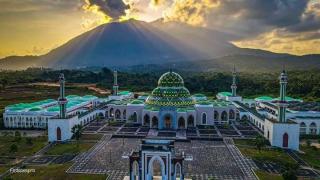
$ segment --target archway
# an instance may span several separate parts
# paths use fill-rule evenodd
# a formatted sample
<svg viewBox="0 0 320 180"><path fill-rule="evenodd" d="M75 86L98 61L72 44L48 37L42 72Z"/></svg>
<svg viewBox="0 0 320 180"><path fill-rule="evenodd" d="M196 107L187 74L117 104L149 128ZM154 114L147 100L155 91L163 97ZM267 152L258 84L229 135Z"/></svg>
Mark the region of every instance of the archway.
<svg viewBox="0 0 320 180"><path fill-rule="evenodd" d="M134 161L132 167L132 171L133 179L135 180L139 180L139 165L137 161Z"/></svg>
<svg viewBox="0 0 320 180"><path fill-rule="evenodd" d="M112 107L109 112L110 117L113 117L114 115L113 111L114 111Z"/></svg>
<svg viewBox="0 0 320 180"><path fill-rule="evenodd" d="M314 135L318 134L317 133L317 127L315 122L312 122L309 127L309 134Z"/></svg>
<svg viewBox="0 0 320 180"><path fill-rule="evenodd" d="M303 122L301 122L300 125L300 134L304 135L305 133L306 135L306 124Z"/></svg>
<svg viewBox="0 0 320 180"><path fill-rule="evenodd" d="M149 126L150 124L150 118L148 114L145 114L143 124L145 126Z"/></svg>
<svg viewBox="0 0 320 180"><path fill-rule="evenodd" d="M283 138L283 147L286 148L288 147L288 143L289 137L287 133L284 133Z"/></svg>
<svg viewBox="0 0 320 180"><path fill-rule="evenodd" d="M154 128L158 128L158 119L155 115L152 119L152 126L150 127Z"/></svg>
<svg viewBox="0 0 320 180"><path fill-rule="evenodd" d="M221 120L223 121L227 121L228 119L228 115L226 111L223 111L221 115Z"/></svg>
<svg viewBox="0 0 320 180"><path fill-rule="evenodd" d="M121 113L119 109L118 108L115 112L115 118L117 119L121 119Z"/></svg>
<svg viewBox="0 0 320 180"><path fill-rule="evenodd" d="M123 119L126 119L126 110L124 110L123 113Z"/></svg>
<svg viewBox="0 0 320 180"><path fill-rule="evenodd" d="M229 119L235 119L235 113L231 108L229 111Z"/></svg>
<svg viewBox="0 0 320 180"><path fill-rule="evenodd" d="M207 117L206 113L203 113L202 116L202 124L207 124Z"/></svg>
<svg viewBox="0 0 320 180"><path fill-rule="evenodd" d="M241 118L241 121L247 121L248 119L247 115L243 115Z"/></svg>
<svg viewBox="0 0 320 180"><path fill-rule="evenodd" d="M148 180L149 179L154 179L154 176L160 176L162 180L166 180L167 179L165 171L165 164L162 159L158 156L154 156L154 158L153 156L149 162L148 170L149 174Z"/></svg>
<svg viewBox="0 0 320 180"><path fill-rule="evenodd" d="M194 127L195 126L194 123L194 119L193 115L191 115L189 116L187 121L189 121L187 123L188 127Z"/></svg>
<svg viewBox="0 0 320 180"><path fill-rule="evenodd" d="M131 119L133 122L137 122L137 114L138 113L134 112L131 118Z"/></svg>
<svg viewBox="0 0 320 180"><path fill-rule="evenodd" d="M180 129L184 129L185 127L185 119L182 117L180 117L178 121L178 126Z"/></svg>
<svg viewBox="0 0 320 180"><path fill-rule="evenodd" d="M214 111L214 120L218 120L219 115L218 111Z"/></svg>
<svg viewBox="0 0 320 180"><path fill-rule="evenodd" d="M175 178L178 179L176 178L181 179L182 178L181 173L182 175L182 169L180 163L177 163L175 166Z"/></svg>
<svg viewBox="0 0 320 180"><path fill-rule="evenodd" d="M172 126L171 127L172 123L172 120L170 115L168 113L166 116L165 114L164 122L164 126L166 129L170 129Z"/></svg>
<svg viewBox="0 0 320 180"><path fill-rule="evenodd" d="M59 126L56 130L57 140L57 141L61 141L61 130Z"/></svg>

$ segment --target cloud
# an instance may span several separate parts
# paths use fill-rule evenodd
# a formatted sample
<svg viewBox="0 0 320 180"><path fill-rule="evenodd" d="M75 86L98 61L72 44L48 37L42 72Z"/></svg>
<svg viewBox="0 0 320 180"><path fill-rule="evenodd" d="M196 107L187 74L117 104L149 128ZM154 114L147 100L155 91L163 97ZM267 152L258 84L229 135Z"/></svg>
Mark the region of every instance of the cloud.
<svg viewBox="0 0 320 180"><path fill-rule="evenodd" d="M186 23L191 25L200 26L206 26L206 22L207 22L206 16L210 13L211 9L218 7L220 3L219 2L218 0L174 0L172 4L164 11L163 16L165 22L172 21L174 21Z"/></svg>
<svg viewBox="0 0 320 180"><path fill-rule="evenodd" d="M116 20L120 19L121 16L125 16L126 14L126 10L130 10L130 6L123 1L121 0L85 0L85 4L83 6L84 9L88 11L90 11L99 15L101 15L105 16L105 19L111 19L109 18Z"/></svg>

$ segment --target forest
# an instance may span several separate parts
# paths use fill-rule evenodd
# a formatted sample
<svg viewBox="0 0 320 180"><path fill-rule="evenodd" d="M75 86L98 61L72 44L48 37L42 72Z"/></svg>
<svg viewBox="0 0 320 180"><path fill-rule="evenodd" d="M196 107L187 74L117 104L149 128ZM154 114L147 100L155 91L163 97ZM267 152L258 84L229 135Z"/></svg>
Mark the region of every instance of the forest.
<svg viewBox="0 0 320 180"><path fill-rule="evenodd" d="M111 88L113 81L113 73L110 69L106 68L91 70L56 70L40 68L31 68L21 71L0 71L0 88L5 88L9 86L37 82L58 82L59 73L64 73L66 78L67 83L95 83L99 87L109 89ZM232 76L231 72L191 72L175 70L174 71L179 73L184 79L185 85L191 93L203 93L209 96L214 96L217 92L224 91L229 91L232 80ZM251 73L239 72L237 75L237 80L238 92L241 96L249 98L262 95L278 96L279 88L279 73ZM308 70L304 71L288 71L288 83L287 94L292 97L304 99L306 101L320 101L320 72L316 70ZM118 82L121 90L129 90L135 92L149 92L157 86L157 82L160 76L167 71L163 70L148 72L118 72Z"/></svg>

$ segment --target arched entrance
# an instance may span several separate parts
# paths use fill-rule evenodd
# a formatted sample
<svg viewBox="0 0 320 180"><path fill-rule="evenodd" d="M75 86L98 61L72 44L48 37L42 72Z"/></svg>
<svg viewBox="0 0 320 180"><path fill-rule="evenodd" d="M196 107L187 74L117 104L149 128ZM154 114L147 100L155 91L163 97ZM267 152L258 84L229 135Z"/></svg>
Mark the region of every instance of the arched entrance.
<svg viewBox="0 0 320 180"><path fill-rule="evenodd" d="M287 133L284 133L283 138L283 147L286 148L288 147L288 141L289 137Z"/></svg>
<svg viewBox="0 0 320 180"><path fill-rule="evenodd" d="M145 126L149 126L150 124L150 118L148 114L145 114L143 124Z"/></svg>
<svg viewBox="0 0 320 180"><path fill-rule="evenodd" d="M132 172L133 176L133 178L131 179L138 180L139 180L139 165L137 161L136 160L133 164L132 170L133 174Z"/></svg>
<svg viewBox="0 0 320 180"><path fill-rule="evenodd" d="M182 117L180 117L178 121L178 126L180 129L184 129L185 127L185 119Z"/></svg>
<svg viewBox="0 0 320 180"><path fill-rule="evenodd" d="M150 127L154 128L158 128L158 119L155 115L152 119L152 126Z"/></svg>
<svg viewBox="0 0 320 180"><path fill-rule="evenodd" d="M149 171L149 175L148 179L154 179L154 176L160 176L162 180L166 180L167 179L165 171L165 164L162 159L158 156L154 156L150 161L149 164L148 169L149 167L148 173Z"/></svg>
<svg viewBox="0 0 320 180"><path fill-rule="evenodd" d="M56 131L57 139L57 141L61 141L61 130L59 126Z"/></svg>
<svg viewBox="0 0 320 180"><path fill-rule="evenodd" d="M182 179L181 173L182 175L182 169L180 163L177 163L175 166L175 179Z"/></svg>
<svg viewBox="0 0 320 180"><path fill-rule="evenodd" d="M188 118L187 123L188 127L194 127L195 126L194 123L194 119L193 115L190 115Z"/></svg>
<svg viewBox="0 0 320 180"><path fill-rule="evenodd" d="M227 121L228 119L228 115L226 111L223 111L221 115L221 120L223 121Z"/></svg>
<svg viewBox="0 0 320 180"><path fill-rule="evenodd" d="M169 114L165 116L164 121L164 127L167 129L171 128L171 123L172 125L171 121L172 123L171 116Z"/></svg>

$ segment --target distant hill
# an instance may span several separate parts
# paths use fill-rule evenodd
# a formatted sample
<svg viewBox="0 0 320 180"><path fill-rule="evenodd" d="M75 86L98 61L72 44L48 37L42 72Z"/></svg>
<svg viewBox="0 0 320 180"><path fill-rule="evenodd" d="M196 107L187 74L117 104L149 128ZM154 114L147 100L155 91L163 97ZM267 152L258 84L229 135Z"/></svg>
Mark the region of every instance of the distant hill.
<svg viewBox="0 0 320 180"><path fill-rule="evenodd" d="M117 67L129 70L137 69L139 67L167 67L176 64L177 67L195 71L219 70L220 71L229 70L234 63L240 70L247 71L265 71L277 69L284 64L288 67L296 69L320 68L320 55L299 56L295 56L287 54L279 54L266 51L242 48L239 48L228 42L232 39L237 38L230 34L213 30L185 25L177 23L163 23L160 21L149 23L133 20L122 23L113 23L102 25L75 38L63 45L42 56L8 57L0 60L0 69L23 69L29 67L69 68L106 67ZM141 69L142 72L148 69Z"/></svg>

